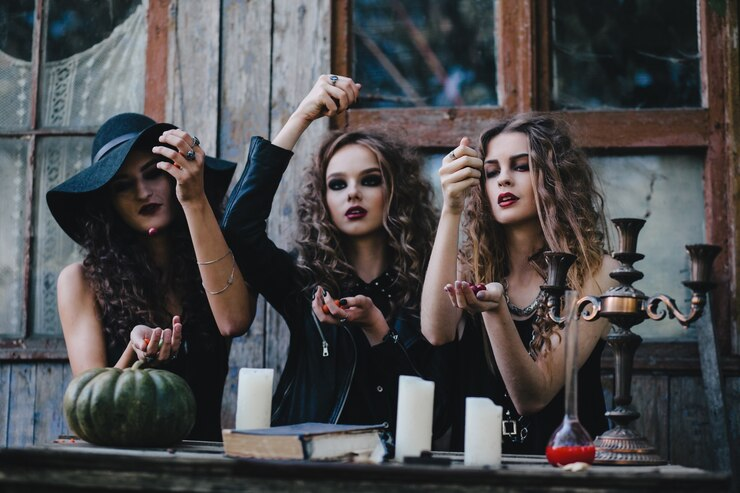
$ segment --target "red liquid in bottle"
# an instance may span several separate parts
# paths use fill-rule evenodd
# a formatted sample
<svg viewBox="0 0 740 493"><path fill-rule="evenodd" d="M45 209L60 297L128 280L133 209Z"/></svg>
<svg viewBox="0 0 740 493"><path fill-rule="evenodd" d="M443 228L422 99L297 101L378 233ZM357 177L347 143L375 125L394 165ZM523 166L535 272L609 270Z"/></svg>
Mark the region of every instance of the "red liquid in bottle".
<svg viewBox="0 0 740 493"><path fill-rule="evenodd" d="M589 464L593 463L595 456L595 446L591 445L587 446L574 446L546 447L546 456L550 464L554 466L563 465L576 462L584 462Z"/></svg>

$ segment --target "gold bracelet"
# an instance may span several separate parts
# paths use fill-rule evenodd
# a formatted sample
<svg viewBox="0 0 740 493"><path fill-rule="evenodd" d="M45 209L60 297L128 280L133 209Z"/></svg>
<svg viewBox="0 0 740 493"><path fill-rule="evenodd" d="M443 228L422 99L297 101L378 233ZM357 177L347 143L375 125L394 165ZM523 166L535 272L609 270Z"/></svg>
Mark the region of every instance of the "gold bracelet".
<svg viewBox="0 0 740 493"><path fill-rule="evenodd" d="M232 254L232 269L228 279L225 286L221 289L216 291L209 291L205 286L203 282L202 285L207 294L212 295L217 295L222 293L228 289L232 285L234 281L235 269L236 265L235 258Z"/></svg>
<svg viewBox="0 0 740 493"><path fill-rule="evenodd" d="M233 256L232 252L229 248L228 251L221 257L217 259L208 261L196 261L197 265L209 265L214 264L222 260L231 254Z"/></svg>

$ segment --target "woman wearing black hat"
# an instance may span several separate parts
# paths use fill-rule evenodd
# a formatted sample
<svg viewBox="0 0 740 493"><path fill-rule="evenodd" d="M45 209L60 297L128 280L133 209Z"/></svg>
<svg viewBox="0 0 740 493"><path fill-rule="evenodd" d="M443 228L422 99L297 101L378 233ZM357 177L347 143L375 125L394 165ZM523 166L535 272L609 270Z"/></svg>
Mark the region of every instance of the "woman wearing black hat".
<svg viewBox="0 0 740 493"><path fill-rule="evenodd" d="M199 412L190 439L221 440L220 406L228 359L228 341L223 337L244 334L254 315L254 302L221 232L214 211L221 201L236 165L206 156L197 138L169 124L158 124L143 115L128 113L114 116L102 125L93 142L92 165L47 193L47 203L58 224L86 251L84 261L63 268L58 280L58 306L71 367L75 375L90 368L110 366L126 368L138 358L183 376L194 392Z"/></svg>

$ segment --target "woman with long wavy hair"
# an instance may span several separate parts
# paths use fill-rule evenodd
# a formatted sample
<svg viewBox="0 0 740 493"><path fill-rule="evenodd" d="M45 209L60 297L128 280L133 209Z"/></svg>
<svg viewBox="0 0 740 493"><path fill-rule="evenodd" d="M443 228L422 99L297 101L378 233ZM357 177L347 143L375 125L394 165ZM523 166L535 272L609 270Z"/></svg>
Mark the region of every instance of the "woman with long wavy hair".
<svg viewBox="0 0 740 493"><path fill-rule="evenodd" d="M305 177L306 186L298 204L297 258L272 244L265 231L274 196L298 138L314 120L344 112L357 98L361 86L345 76L322 75L272 142L256 137L252 140L246 169L230 198L223 222L224 231L249 285L264 296L286 321L291 334L288 358L273 400L273 425L310 421L360 424L387 423L392 432L395 422L398 376L404 374L427 376L434 350L419 332L419 297L424 272L432 244L434 221L431 187L422 176L420 159L389 138L364 132L332 133L326 138Z"/></svg>
<svg viewBox="0 0 740 493"><path fill-rule="evenodd" d="M224 337L245 333L254 315L254 297L250 295L221 232L214 209L220 203L236 165L206 156L195 137L169 124L158 124L144 115L125 113L108 119L97 132L92 148L92 164L47 193L48 207L63 230L85 250L84 261L65 266L58 278L58 307L69 360L74 376L90 368L107 367L127 368L137 359L181 375L192 388L197 404L196 422L189 436L193 439L221 440L220 405L228 363L228 340Z"/></svg>
<svg viewBox="0 0 740 493"><path fill-rule="evenodd" d="M440 171L444 204L422 296L422 325L424 334L435 345L458 339L461 353L458 377L462 391L456 405L453 445L461 448L465 396L487 396L504 407L504 452L544 454L545 444L563 417L564 355L563 330L544 317L544 300L539 290L545 279L544 251L565 251L578 257L568 276L568 286L583 295L597 295L617 283L607 275L618 263L605 254L606 235L602 196L596 187L594 175L583 154L574 145L564 126L549 116L528 114L499 121L481 135L477 152L466 137L443 161ZM579 383L579 409L582 422L593 435L606 430L605 406L600 381L600 358L610 326L604 319L581 324L578 345ZM458 235L463 216L466 236L458 249ZM482 291L472 289L479 284L487 285Z"/></svg>

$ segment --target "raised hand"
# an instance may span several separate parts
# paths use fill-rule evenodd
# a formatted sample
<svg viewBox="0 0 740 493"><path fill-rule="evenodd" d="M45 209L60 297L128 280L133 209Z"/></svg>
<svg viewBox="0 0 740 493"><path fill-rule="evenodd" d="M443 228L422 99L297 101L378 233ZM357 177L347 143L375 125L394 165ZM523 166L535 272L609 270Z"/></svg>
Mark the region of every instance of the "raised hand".
<svg viewBox="0 0 740 493"><path fill-rule="evenodd" d="M313 87L300 103L293 116L309 121L313 121L324 116L334 116L345 111L357 100L361 86L348 77L333 75L321 75L316 82Z"/></svg>
<svg viewBox="0 0 740 493"><path fill-rule="evenodd" d="M483 164L476 151L470 147L471 143L469 137L462 137L460 145L449 154L443 158L443 163L439 170L441 186L443 193L444 208L453 213L458 214L462 212L466 196L473 187L478 186Z"/></svg>
<svg viewBox="0 0 740 493"><path fill-rule="evenodd" d="M334 116L342 113L358 100L361 85L355 82L351 78L337 75L326 74L320 76L310 91L304 98L272 142L275 145L284 149L292 150L299 138L312 122L324 116Z"/></svg>
<svg viewBox="0 0 740 493"><path fill-rule="evenodd" d="M180 129L172 129L164 132L159 138L160 142L169 146L154 146L151 151L173 162L163 161L157 163L157 167L174 177L176 181L176 195L181 204L185 205L188 201L205 200L203 172L204 173L205 153L200 146L200 142L192 135Z"/></svg>

